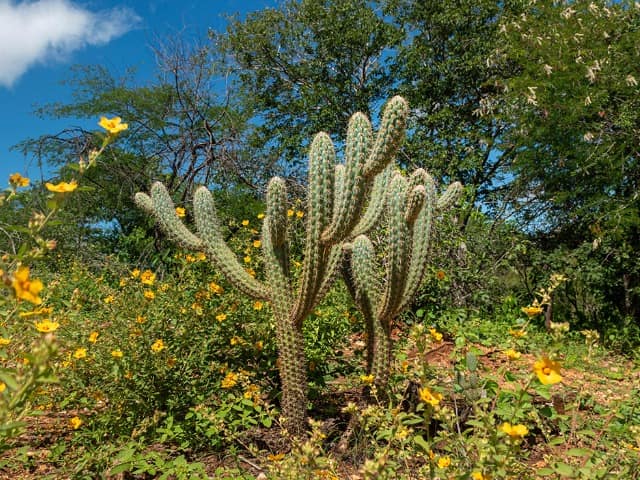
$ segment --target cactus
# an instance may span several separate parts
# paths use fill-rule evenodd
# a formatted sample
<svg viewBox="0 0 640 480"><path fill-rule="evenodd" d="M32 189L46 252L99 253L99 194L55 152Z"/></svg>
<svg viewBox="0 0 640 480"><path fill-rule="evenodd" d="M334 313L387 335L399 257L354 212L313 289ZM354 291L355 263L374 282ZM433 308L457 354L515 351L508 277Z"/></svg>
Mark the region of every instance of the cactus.
<svg viewBox="0 0 640 480"><path fill-rule="evenodd" d="M385 240L386 265L384 271L377 262L377 257L373 244L367 236L360 233L349 243L345 243L344 248L347 253L343 262L343 275L349 291L365 319L367 335L367 370L373 375L376 387L383 391L387 386L390 370L392 344L391 339L391 323L412 301L424 277L427 265L430 240L434 215L439 211L449 208L459 196L463 186L456 181L437 199L434 181L424 169L416 169L407 181L400 173L395 173L388 186L386 195Z"/></svg>
<svg viewBox="0 0 640 480"><path fill-rule="evenodd" d="M196 190L194 197L195 234L189 231L176 215L173 202L164 186L159 183L153 185L149 196L143 193L136 194L136 204L155 217L168 237L186 248L204 250L214 267L220 270L230 282L248 296L270 301L275 321L282 395L281 405L286 427L294 436L300 435L305 427L307 396L306 364L302 332L303 322L328 291L342 264L344 242L356 232L366 232L379 218L384 202L384 187L390 175L390 165L404 137L408 106L402 97L394 97L385 106L380 128L374 141L371 124L365 115L356 112L350 119L347 133L344 164L337 164L333 143L326 133L317 133L310 148L307 209L306 238L302 274L296 287L290 274L287 236L288 220L286 212L287 194L285 181L275 176L268 184L266 213L261 234L266 280L262 282L249 275L223 240L212 195L204 186Z"/></svg>

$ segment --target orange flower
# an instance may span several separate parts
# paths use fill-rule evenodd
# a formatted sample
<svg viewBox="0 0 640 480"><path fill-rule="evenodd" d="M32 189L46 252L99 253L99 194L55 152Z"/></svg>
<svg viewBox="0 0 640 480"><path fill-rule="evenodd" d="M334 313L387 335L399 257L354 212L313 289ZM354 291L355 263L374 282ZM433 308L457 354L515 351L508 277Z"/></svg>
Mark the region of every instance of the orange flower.
<svg viewBox="0 0 640 480"><path fill-rule="evenodd" d="M542 307L534 305L534 306L521 307L521 311L524 313L529 317L533 317L538 315L542 313L543 311Z"/></svg>
<svg viewBox="0 0 640 480"><path fill-rule="evenodd" d="M438 405L444 397L440 394L431 392L429 388L425 387L419 390L419 396L422 401L429 404L434 407L438 406Z"/></svg>
<svg viewBox="0 0 640 480"><path fill-rule="evenodd" d="M75 430L77 430L83 423L83 422L79 417L75 416L69 420L69 423L71 427Z"/></svg>
<svg viewBox="0 0 640 480"><path fill-rule="evenodd" d="M20 174L19 173L15 173L11 175L10 174L9 180L10 184L16 187L26 187L30 184L30 179L26 177L24 177Z"/></svg>
<svg viewBox="0 0 640 480"><path fill-rule="evenodd" d="M535 362L533 366L533 370L542 384L546 385L550 385L558 383L562 381L562 377L560 374L560 363L551 360L547 357L543 357Z"/></svg>
<svg viewBox="0 0 640 480"><path fill-rule="evenodd" d="M528 430L526 426L521 424L516 425L512 425L508 422L504 422L500 428L500 430L508 435L513 440L518 440L522 438L528 434Z"/></svg>
<svg viewBox="0 0 640 480"><path fill-rule="evenodd" d="M20 265L16 271L12 282L12 286L14 289L16 298L28 301L36 305L40 305L42 303L42 299L38 296L43 288L43 283L39 280L30 280L29 278L30 272L29 267Z"/></svg>
<svg viewBox="0 0 640 480"><path fill-rule="evenodd" d="M98 125L105 129L111 134L116 134L127 129L128 129L128 124L122 122L120 117L114 117L110 119L103 116L98 123Z"/></svg>
<svg viewBox="0 0 640 480"><path fill-rule="evenodd" d="M47 319L40 322L35 322L35 326L38 331L42 333L49 333L54 331L58 329L59 327L59 323L48 319Z"/></svg>
<svg viewBox="0 0 640 480"><path fill-rule="evenodd" d="M155 281L156 277L156 276L153 272L149 270L146 270L140 274L140 280L142 284L149 285L153 285Z"/></svg>
<svg viewBox="0 0 640 480"><path fill-rule="evenodd" d="M78 185L75 179L70 182L61 182L57 184L48 183L50 182L45 183L45 187L50 191L56 193L66 193L73 192L78 186Z"/></svg>

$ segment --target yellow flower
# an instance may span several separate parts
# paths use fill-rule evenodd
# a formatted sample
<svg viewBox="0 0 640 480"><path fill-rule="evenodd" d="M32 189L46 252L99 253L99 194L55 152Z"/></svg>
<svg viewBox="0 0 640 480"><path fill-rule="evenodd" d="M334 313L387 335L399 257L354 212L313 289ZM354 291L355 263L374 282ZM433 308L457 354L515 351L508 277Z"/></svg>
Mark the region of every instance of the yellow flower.
<svg viewBox="0 0 640 480"><path fill-rule="evenodd" d="M360 376L360 380L366 385L372 385L374 381L375 378L373 374L368 374L370 375L362 375Z"/></svg>
<svg viewBox="0 0 640 480"><path fill-rule="evenodd" d="M97 341L99 334L97 331L92 331L89 336L88 341L93 344L95 344Z"/></svg>
<svg viewBox="0 0 640 480"><path fill-rule="evenodd" d="M157 353L163 350L165 347L163 340L159 339L158 339L152 344L151 349L153 352Z"/></svg>
<svg viewBox="0 0 640 480"><path fill-rule="evenodd" d="M442 394L435 392L431 392L427 386L419 390L419 396L422 401L429 404L434 407L438 406L443 398Z"/></svg>
<svg viewBox="0 0 640 480"><path fill-rule="evenodd" d="M5 337L0 337L0 346L5 346L11 343L11 339L3 338Z"/></svg>
<svg viewBox="0 0 640 480"><path fill-rule="evenodd" d="M54 331L58 329L60 323L46 319L40 322L35 322L35 326L38 331L42 333L49 333Z"/></svg>
<svg viewBox="0 0 640 480"><path fill-rule="evenodd" d="M14 277L12 283L16 298L28 301L36 305L40 305L43 301L39 296L39 294L43 288L43 283L39 280L29 280L30 271L28 266L19 266L14 274Z"/></svg>
<svg viewBox="0 0 640 480"><path fill-rule="evenodd" d="M135 269L131 271L131 277L134 278L138 278L140 275L140 271L139 269Z"/></svg>
<svg viewBox="0 0 640 480"><path fill-rule="evenodd" d="M77 430L83 423L83 422L79 417L75 416L69 420L69 423L71 427L75 430Z"/></svg>
<svg viewBox="0 0 640 480"><path fill-rule="evenodd" d="M186 210L182 207L176 207L175 210L176 213L179 218L184 218L186 215Z"/></svg>
<svg viewBox="0 0 640 480"><path fill-rule="evenodd" d="M526 336L527 334L528 333L524 330L520 329L510 329L509 332L509 334L513 336L515 338L521 338Z"/></svg>
<svg viewBox="0 0 640 480"><path fill-rule="evenodd" d="M287 212L287 216L289 217L293 217L294 213L295 213L294 210L290 209L288 209Z"/></svg>
<svg viewBox="0 0 640 480"><path fill-rule="evenodd" d="M274 462L278 462L284 459L285 455L284 453L280 453L276 454L269 454L267 458L268 458L269 461Z"/></svg>
<svg viewBox="0 0 640 480"><path fill-rule="evenodd" d="M117 134L120 132L128 129L128 124L122 122L121 118L116 116L110 119L106 117L102 116L97 124L106 130L111 134Z"/></svg>
<svg viewBox="0 0 640 480"><path fill-rule="evenodd" d="M562 381L562 377L560 374L560 366L559 362L552 361L547 357L543 357L535 362L533 366L533 370L542 384L546 385L550 385L558 383Z"/></svg>
<svg viewBox="0 0 640 480"><path fill-rule="evenodd" d="M528 434L528 430L526 426L521 424L516 425L512 425L506 422L501 425L500 430L508 435L513 440L518 440L522 438Z"/></svg>
<svg viewBox="0 0 640 480"><path fill-rule="evenodd" d="M224 289L219 285L214 282L210 282L212 283L209 283L208 287L210 291L216 294L222 294L224 291Z"/></svg>
<svg viewBox="0 0 640 480"><path fill-rule="evenodd" d="M451 461L450 457L446 456L444 457L440 457L437 462L438 468L444 469L450 466L451 465Z"/></svg>
<svg viewBox="0 0 640 480"><path fill-rule="evenodd" d="M143 293L144 297L149 300L151 300L155 298L155 294L153 291L149 290L145 290Z"/></svg>
<svg viewBox="0 0 640 480"><path fill-rule="evenodd" d="M78 359L82 359L86 357L87 356L87 352L86 348L82 347L81 347L77 349L76 349L73 355L74 358Z"/></svg>
<svg viewBox="0 0 640 480"><path fill-rule="evenodd" d="M243 339L237 336L233 336L230 340L230 345L234 346L238 344L242 344L244 343Z"/></svg>
<svg viewBox="0 0 640 480"><path fill-rule="evenodd" d="M260 340L256 342L254 346L258 351L262 351L263 347L263 341Z"/></svg>
<svg viewBox="0 0 640 480"><path fill-rule="evenodd" d="M253 305L253 309L259 311L263 309L263 302L261 301L255 301Z"/></svg>
<svg viewBox="0 0 640 480"><path fill-rule="evenodd" d="M115 358L121 358L123 357L123 353L121 350L117 349L112 351L111 352L111 356Z"/></svg>
<svg viewBox="0 0 640 480"><path fill-rule="evenodd" d="M259 240L254 240L253 243L253 247L256 248L260 248L261 246L261 241Z"/></svg>
<svg viewBox="0 0 640 480"><path fill-rule="evenodd" d="M220 314L219 314L215 317L217 321L221 322L225 320L226 320L227 316L226 314L222 313Z"/></svg>
<svg viewBox="0 0 640 480"><path fill-rule="evenodd" d="M48 183L50 182L45 183L45 187L50 191L56 193L66 193L73 192L78 186L78 185L75 179L70 182L61 182L57 184Z"/></svg>
<svg viewBox="0 0 640 480"><path fill-rule="evenodd" d="M196 255L196 259L199 261L203 261L206 260L206 254L202 252L198 252Z"/></svg>
<svg viewBox="0 0 640 480"><path fill-rule="evenodd" d="M227 389L231 388L237 384L238 379L239 375L236 373L232 372L228 372L225 377L221 382L221 388L226 389Z"/></svg>
<svg viewBox="0 0 640 480"><path fill-rule="evenodd" d="M250 222L248 222L250 221L246 219L241 222L242 226L248 226Z"/></svg>
<svg viewBox="0 0 640 480"><path fill-rule="evenodd" d="M303 218L304 214L304 213L305 212L297 210L299 211L296 211L296 217L300 219L301 218Z"/></svg>
<svg viewBox="0 0 640 480"><path fill-rule="evenodd" d="M257 218L261 220L262 219L266 216L265 215L264 213L259 213L257 216Z"/></svg>
<svg viewBox="0 0 640 480"><path fill-rule="evenodd" d="M154 284L156 277L156 276L153 272L149 270L146 270L140 274L140 281L141 283L146 285L150 285L150 286Z"/></svg>
<svg viewBox="0 0 640 480"><path fill-rule="evenodd" d="M476 471L471 474L471 476L472 480L491 480L491 477L488 475L484 475L482 472Z"/></svg>
<svg viewBox="0 0 640 480"><path fill-rule="evenodd" d="M125 287L127 284L127 279L125 278L121 278L119 282L119 286L121 287Z"/></svg>
<svg viewBox="0 0 640 480"><path fill-rule="evenodd" d="M443 338L443 334L439 332L434 328L430 328L429 331L430 335L435 342L441 342Z"/></svg>
<svg viewBox="0 0 640 480"><path fill-rule="evenodd" d="M104 298L104 302L105 304L109 304L113 303L113 302L115 298L113 295L110 295Z"/></svg>
<svg viewBox="0 0 640 480"><path fill-rule="evenodd" d="M248 256L245 256L243 260L244 260L244 263L251 263L252 260L250 256L246 255Z"/></svg>
<svg viewBox="0 0 640 480"><path fill-rule="evenodd" d="M196 261L196 257L190 254L188 254L185 256L185 260L189 263L194 263Z"/></svg>
<svg viewBox="0 0 640 480"><path fill-rule="evenodd" d="M16 187L26 187L30 184L30 179L26 177L24 177L20 174L19 173L15 173L11 175L10 174L9 180L10 184Z"/></svg>
<svg viewBox="0 0 640 480"><path fill-rule="evenodd" d="M503 354L510 360L516 360L520 358L521 357L521 353L513 349L508 349L503 352Z"/></svg>
<svg viewBox="0 0 640 480"><path fill-rule="evenodd" d="M528 306L526 307L522 307L521 310L524 313L529 317L533 317L538 315L542 313L543 311L542 307L538 306Z"/></svg>
<svg viewBox="0 0 640 480"><path fill-rule="evenodd" d="M136 322L140 324L142 324L146 322L146 317L139 315L137 316L136 317Z"/></svg>
<svg viewBox="0 0 640 480"><path fill-rule="evenodd" d="M4 382L0 382L0 393L4 392L6 389L6 384Z"/></svg>
<svg viewBox="0 0 640 480"><path fill-rule="evenodd" d="M439 280L444 280L446 277L446 273L442 270L438 270L436 273L436 278Z"/></svg>

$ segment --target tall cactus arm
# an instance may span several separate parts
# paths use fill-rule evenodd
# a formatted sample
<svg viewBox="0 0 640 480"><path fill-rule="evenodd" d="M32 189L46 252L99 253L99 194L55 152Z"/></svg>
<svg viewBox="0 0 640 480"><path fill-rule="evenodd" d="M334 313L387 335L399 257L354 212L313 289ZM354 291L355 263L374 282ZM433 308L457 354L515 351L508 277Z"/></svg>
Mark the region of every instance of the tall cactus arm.
<svg viewBox="0 0 640 480"><path fill-rule="evenodd" d="M402 296L402 302L398 305L396 313L398 313L410 305L424 278L428 263L432 224L435 209L436 195L435 184L431 176L425 173L424 184L425 196L422 207L412 225L411 232L412 241L411 256L406 283Z"/></svg>
<svg viewBox="0 0 640 480"><path fill-rule="evenodd" d="M384 109L381 124L373 147L364 167L364 175L368 178L372 178L383 170L389 162L389 159L394 158L405 136L406 125L409 112L409 108L407 103L401 96L395 96L387 102Z"/></svg>
<svg viewBox="0 0 640 480"><path fill-rule="evenodd" d="M323 232L322 239L324 243L333 244L345 238L354 226L362 209L367 188L367 182L364 176L363 168L371 148L372 138L372 130L370 122L364 114L356 113L350 119L347 133L345 157L344 177L340 179L340 188L336 188L336 199L332 224Z"/></svg>
<svg viewBox="0 0 640 480"><path fill-rule="evenodd" d="M343 191L345 183L346 170L344 164L336 164L334 168L334 207L339 204L340 198L344 195ZM332 225L337 222L338 210L337 208L334 208L332 216Z"/></svg>
<svg viewBox="0 0 640 480"><path fill-rule="evenodd" d="M444 193L438 198L437 203L437 209L440 211L446 210L451 207L454 203L458 201L463 191L463 185L459 182L452 182L448 187Z"/></svg>
<svg viewBox="0 0 640 480"><path fill-rule="evenodd" d="M288 220L287 213L287 195L286 184L284 180L278 177L274 177L268 184L267 193L267 219L264 224L268 226L267 230L263 232L263 239L268 234L274 257L279 264L283 274L288 278L290 277L289 256L289 251L287 239Z"/></svg>
<svg viewBox="0 0 640 480"><path fill-rule="evenodd" d="M237 257L228 247L221 233L213 197L206 187L201 187L196 190L194 197L194 211L197 229L202 239L207 253L215 265L228 280L249 296L256 298L268 300L272 294L268 288L249 274L238 261Z"/></svg>
<svg viewBox="0 0 640 480"><path fill-rule="evenodd" d="M362 234L367 234L378 222L383 213L386 202L386 192L394 170L394 166L390 163L384 170L375 177L370 197L369 203L363 215L357 225L355 226L351 235L355 237Z"/></svg>
<svg viewBox="0 0 640 480"><path fill-rule="evenodd" d="M134 198L136 204L145 211L154 217L158 222L163 232L173 241L187 249L198 250L203 250L204 246L201 239L188 230L180 220L175 211L175 206L166 189L162 183L157 182L152 185L151 192L151 196L141 193L137 193Z"/></svg>
<svg viewBox="0 0 640 480"><path fill-rule="evenodd" d="M333 215L335 150L330 137L325 133L318 133L312 143L309 156L309 184L307 230L304 261L298 298L294 314L295 322L302 321L312 309L325 274L330 247L324 247L321 243L321 234L330 223Z"/></svg>
<svg viewBox="0 0 640 480"><path fill-rule="evenodd" d="M271 298L276 318L281 319L288 319L290 313L293 305L293 293L288 275L281 262L278 253L278 249L273 242L274 236L271 231L273 223L278 222L268 215L264 219L262 230L262 250L264 255L264 259L267 278L272 293Z"/></svg>
<svg viewBox="0 0 640 480"><path fill-rule="evenodd" d="M405 212L407 197L408 181L401 175L396 173L391 183L388 196L388 239L389 249L385 290L376 315L376 316L388 324L401 301L407 278L407 270L409 262L409 228L405 219Z"/></svg>
<svg viewBox="0 0 640 480"><path fill-rule="evenodd" d="M368 237L364 235L360 235L353 241L351 249L351 269L356 287L356 292L361 297L366 296L368 303L373 306L378 304L382 287L380 282L374 247Z"/></svg>
<svg viewBox="0 0 640 480"><path fill-rule="evenodd" d="M380 387L386 386L389 374L389 365L391 358L390 318L381 317L375 312L381 298L380 291L381 287L378 278L378 269L376 263L375 252L372 244L366 236L362 235L354 240L351 252L351 267L353 280L356 286L354 299L366 322L367 344L367 371L373 374L375 378L375 384Z"/></svg>
<svg viewBox="0 0 640 480"><path fill-rule="evenodd" d="M407 198L407 203L405 211L405 220L410 226L413 225L419 214L424 204L426 193L425 187L422 185L417 185L411 189Z"/></svg>

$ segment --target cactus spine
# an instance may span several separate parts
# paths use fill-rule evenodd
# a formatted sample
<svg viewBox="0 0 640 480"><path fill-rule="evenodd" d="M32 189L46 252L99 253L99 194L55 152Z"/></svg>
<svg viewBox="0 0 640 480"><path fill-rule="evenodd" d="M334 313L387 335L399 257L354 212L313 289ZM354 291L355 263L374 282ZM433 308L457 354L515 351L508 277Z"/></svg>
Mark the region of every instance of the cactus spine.
<svg viewBox="0 0 640 480"><path fill-rule="evenodd" d="M155 217L168 237L188 249L204 249L213 266L221 271L230 282L247 295L270 301L275 320L282 394L281 404L286 427L294 435L300 435L305 429L307 394L306 362L302 330L304 320L326 294L342 264L343 244L357 232L364 232L375 224L383 209L385 185L390 175L390 166L404 137L408 106L402 97L394 97L385 106L380 128L374 141L371 124L365 115L356 112L350 120L347 133L344 165L337 164L333 143L326 133L317 133L310 148L307 210L306 239L302 273L298 285L294 286L289 267L289 255L287 238L288 220L286 212L287 194L285 181L276 177L269 182L267 192L267 210L261 234L266 279L263 283L249 275L223 240L212 195L204 186L196 190L194 197L195 234L189 231L176 215L173 203L164 186L159 183L153 185L149 196L143 193L136 194L136 204Z"/></svg>
<svg viewBox="0 0 640 480"><path fill-rule="evenodd" d="M430 175L422 169L416 169L407 181L399 172L394 175L388 188L386 202L386 236L383 250L386 254L386 264L384 270L378 265L373 244L365 234L358 234L352 242L344 245L347 254L343 263L343 274L351 295L365 319L367 334L367 362L368 372L374 375L374 382L380 390L387 386L390 371L392 350L391 335L392 321L411 303L426 273L433 218L437 211L450 207L456 200L463 189L458 182L453 183L440 198L436 198L436 190L434 182Z"/></svg>

